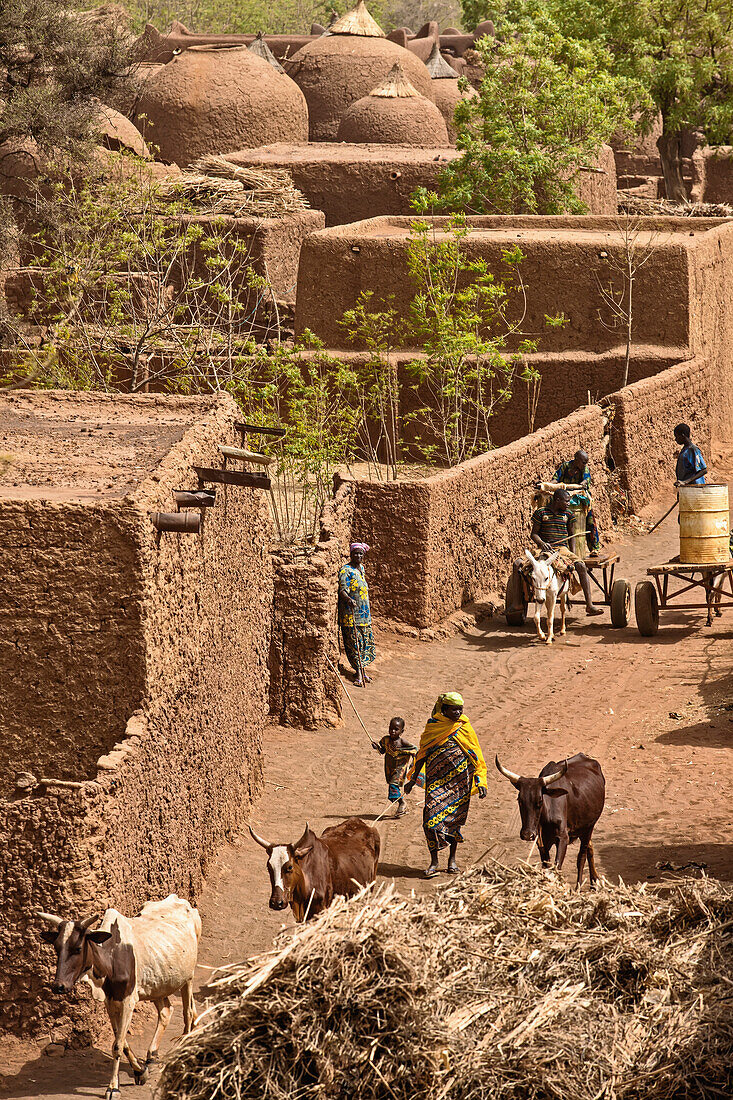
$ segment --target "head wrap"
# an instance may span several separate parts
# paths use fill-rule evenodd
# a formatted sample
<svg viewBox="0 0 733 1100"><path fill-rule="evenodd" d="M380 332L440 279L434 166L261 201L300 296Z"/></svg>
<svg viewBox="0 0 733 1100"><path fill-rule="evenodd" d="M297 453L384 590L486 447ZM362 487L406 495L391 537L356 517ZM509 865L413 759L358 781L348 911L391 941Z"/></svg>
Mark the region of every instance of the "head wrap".
<svg viewBox="0 0 733 1100"><path fill-rule="evenodd" d="M367 544L360 542L352 542L350 545L350 552L357 551L361 551L364 553L368 552L370 548Z"/></svg>
<svg viewBox="0 0 733 1100"><path fill-rule="evenodd" d="M456 692L442 693L436 701L432 713L434 717L440 715L442 706L445 704L463 707L464 701L461 695Z"/></svg>

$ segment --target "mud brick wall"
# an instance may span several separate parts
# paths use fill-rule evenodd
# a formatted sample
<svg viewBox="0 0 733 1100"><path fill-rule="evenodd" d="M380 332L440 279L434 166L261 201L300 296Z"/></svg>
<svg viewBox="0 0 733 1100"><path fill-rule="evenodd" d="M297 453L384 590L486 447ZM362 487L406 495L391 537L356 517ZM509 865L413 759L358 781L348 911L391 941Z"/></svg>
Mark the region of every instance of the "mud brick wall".
<svg viewBox="0 0 733 1100"><path fill-rule="evenodd" d="M470 232L460 247L471 259L483 259L497 278L507 277L501 254L518 245L524 256L520 269L527 296L512 295L508 311L511 320L521 323L521 332L538 336L542 354L570 351L607 352L622 344L622 333L611 326L611 315L603 312L600 286L619 278L609 257L622 264L625 253L616 218L550 216L470 217ZM357 302L360 292L376 288L385 300L394 294L393 306L406 317L417 288L406 271L411 218L386 217L326 229L307 238L301 252L295 331L309 329L330 348L354 349L340 320ZM636 247L653 244L653 251L635 281L634 345L683 350L690 345L690 256L708 229L717 227L720 221L699 218L691 231L689 218L645 218ZM564 313L568 324L548 328L545 317ZM438 240L447 223L445 218L434 218Z"/></svg>
<svg viewBox="0 0 733 1100"><path fill-rule="evenodd" d="M267 503L255 489L218 486L216 506L205 511L200 535L162 534L157 538L147 513L171 507L171 490L196 483L191 465L219 465L218 442L236 443L237 406L229 398L220 400L205 421L189 431L132 498L141 516L142 563L146 599L143 622L146 663L146 691L140 714L131 721L119 764L115 752L101 760L107 797L98 848L106 854L101 871L110 898L122 899L130 912L148 898L176 890L195 901L206 865L224 839L240 824L261 786L262 729L266 721L272 570L268 551L272 530Z"/></svg>
<svg viewBox="0 0 733 1100"><path fill-rule="evenodd" d="M604 353L574 351L534 354L527 359L542 376L533 429L546 426L569 415L583 405L594 402L618 388L624 377L625 358L618 348ZM515 376L510 400L496 408L489 424L491 447L502 447L528 434L530 430L527 384ZM679 349L635 347L630 363L629 382L652 376L679 362L681 354ZM402 419L424 406L431 398L415 386L414 377L406 367L416 356L399 355L395 357L401 385L400 412ZM413 422L409 420L403 426L403 439L407 445L414 444L416 436L424 442L441 444L441 439L432 436L421 419ZM415 451L415 457L419 460L421 452Z"/></svg>
<svg viewBox="0 0 733 1100"><path fill-rule="evenodd" d="M6 796L14 790L17 772L31 771L35 776L76 780L93 776L97 758L123 734L127 717L140 703L144 689L144 659L141 620L143 599L141 571L137 551L137 522L121 502L106 505L25 501L5 501L0 509L0 574L4 578L0 630L0 795Z"/></svg>
<svg viewBox="0 0 733 1100"><path fill-rule="evenodd" d="M118 726L107 732L103 755L81 778L90 779L78 793L51 788L0 801L0 839L6 856L0 890L0 941L13 962L0 971L0 1025L17 1032L36 1033L57 1017L58 1005L47 997L53 955L38 940L39 925L28 917L40 908L76 917L113 906L132 914L147 900L175 891L196 902L207 863L242 820L261 788L261 733L268 716L268 658L272 601L271 522L265 499L253 489L219 486L216 507L206 512L200 535L156 534L148 513L173 509L172 489L196 485L191 465L219 465L218 442L236 443L233 425L239 410L229 397L207 403L210 412L188 429L149 476L123 499L107 505L113 515L123 514L136 555L129 574L139 579L129 627L142 662L137 694L119 702ZM94 1032L97 1017L90 1001L80 994L53 1028L55 1037L82 1040ZM97 746L100 732L86 721L87 696L79 692L75 698L78 711L76 736ZM87 570L110 584L104 570L120 548L114 544L87 559ZM97 666L96 653L90 641L79 660Z"/></svg>
<svg viewBox="0 0 733 1100"><path fill-rule="evenodd" d="M527 545L533 484L552 475L560 461L582 446L588 451L594 479L594 500L600 526L610 526L605 449L606 420L600 406L587 407L512 444L487 453L419 483L394 482L386 486L359 481L352 529L372 545L369 557L370 591L376 613L420 627L429 627L487 591L503 591L511 562Z"/></svg>
<svg viewBox="0 0 733 1100"><path fill-rule="evenodd" d="M205 235L224 237L223 252L228 257L239 255L233 264L235 270L241 268L239 283L234 289L241 304L251 303L250 308L264 294L263 306L269 305L271 298L267 291L255 291L244 278L244 268L249 264L256 274L267 280L276 301L294 301L301 246L308 235L325 227L325 218L321 210L305 210L275 218L237 217L226 215L185 217L178 220L181 225L197 228ZM177 267L171 274L171 283L179 289L182 279L192 272L203 279L212 275L205 262L211 254L194 245L192 254L186 261L186 272Z"/></svg>
<svg viewBox="0 0 733 1100"><path fill-rule="evenodd" d="M412 196L418 187L437 191L440 175L448 163L461 155L452 147L435 148L394 145L317 142L297 145L281 143L227 154L226 159L240 166L285 168L292 174L294 182L314 210L324 211L327 226L343 225L383 215L413 215ZM610 146L603 146L598 159L599 172L580 171L574 183L576 193L591 214L615 214L617 205L615 160Z"/></svg>
<svg viewBox="0 0 733 1100"><path fill-rule="evenodd" d="M593 215L616 214L618 204L616 165L614 153L610 145L603 145L600 150L596 164L598 171L579 171L573 181L575 194L585 205L587 213Z"/></svg>
<svg viewBox="0 0 733 1100"><path fill-rule="evenodd" d="M2 849L3 872L0 879L0 1028L16 1034L37 1034L44 1028L55 1039L85 1044L96 1040L105 1024L101 1014L94 1009L87 989L78 989L68 998L51 998L49 986L52 978L52 953L39 942L40 924L33 919L38 910L90 915L97 901L97 881L89 859L88 832L89 826L87 792L56 789L43 796L0 799L0 845Z"/></svg>
<svg viewBox="0 0 733 1100"><path fill-rule="evenodd" d="M311 729L323 724L337 726L341 718L341 694L337 679L328 662L337 668L339 653L337 613L338 570L348 554L355 495L353 482L343 481L336 487L334 498L325 508L318 543L309 553L285 549L276 551L272 635L270 650L270 710L280 723Z"/></svg>
<svg viewBox="0 0 733 1100"><path fill-rule="evenodd" d="M632 510L637 511L674 481L675 462L678 449L671 432L678 422L689 422L695 440L709 458L713 415L714 395L711 391L711 369L704 359L694 359L680 364L651 378L640 381L613 394L607 400L614 409L611 431L612 449Z"/></svg>
<svg viewBox="0 0 733 1100"><path fill-rule="evenodd" d="M696 237L690 276L692 312L691 335L691 350L695 356L704 358L710 366L710 395L711 429L714 439L733 440L733 300L730 289L733 284L733 224L724 223L709 232Z"/></svg>
<svg viewBox="0 0 733 1100"><path fill-rule="evenodd" d="M355 538L371 546L365 565L373 614L417 625L426 625L431 621L427 607L427 579L424 573L426 549L429 541L432 479L415 482L400 481L384 483L359 480L356 484L356 504L352 524Z"/></svg>

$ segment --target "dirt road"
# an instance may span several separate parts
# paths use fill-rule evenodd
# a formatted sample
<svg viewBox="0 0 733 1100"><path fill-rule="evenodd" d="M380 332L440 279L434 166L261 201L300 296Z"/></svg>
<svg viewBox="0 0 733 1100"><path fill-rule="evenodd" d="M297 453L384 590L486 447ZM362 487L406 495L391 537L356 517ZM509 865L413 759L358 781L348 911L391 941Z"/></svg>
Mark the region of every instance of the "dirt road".
<svg viewBox="0 0 733 1100"><path fill-rule="evenodd" d="M449 640L421 643L400 636L381 635L373 686L355 694L366 725L375 737L383 735L392 714L405 716L408 735L416 741L439 691L460 690L489 763L497 751L510 769L535 774L546 761L581 750L600 759L607 779L607 803L595 837L599 870L609 878L658 879L660 861L705 863L710 874L733 881L733 808L731 804L733 723L731 679L732 612L705 629L703 612L668 614L654 640L641 638L633 623L623 631L610 630L608 617L589 619L575 606L567 635L550 648L533 641L531 625L517 632L498 617ZM382 763L346 705L344 727L312 733L274 728L266 733L266 791L252 818L255 829L274 841L295 840L307 820L318 830L353 813L375 818L386 807ZM200 905L204 923L199 984L205 984L210 967L231 963L268 947L284 919L267 908L269 892L264 854L246 835L224 850L212 866ZM7 1055L1 1097L53 1097L57 1100L103 1095L108 1072L107 1054L97 1051L49 1056L19 1044ZM506 860L526 858L528 845L520 842L515 792L490 763L487 800L473 803L460 856L466 867L489 849ZM426 862L419 797L415 790L407 817L379 824L384 838L380 876L395 879L402 890L431 891L445 876L427 883L421 876ZM664 562L677 551L677 526L673 516L652 536L629 536L618 546L624 558L619 572L634 582L644 576L647 565ZM134 1089L125 1070L122 1095L149 1100L150 1086ZM733 462L717 467L725 479L733 482ZM181 1019L178 1004L169 1034L178 1035ZM575 862L572 848L564 871L572 877ZM649 514L662 514L664 499Z"/></svg>

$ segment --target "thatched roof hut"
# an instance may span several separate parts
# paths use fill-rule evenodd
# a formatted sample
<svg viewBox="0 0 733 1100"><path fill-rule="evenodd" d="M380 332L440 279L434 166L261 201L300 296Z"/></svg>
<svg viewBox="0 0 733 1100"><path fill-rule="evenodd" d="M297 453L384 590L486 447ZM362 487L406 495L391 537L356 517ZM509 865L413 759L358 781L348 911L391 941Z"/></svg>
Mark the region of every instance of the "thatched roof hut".
<svg viewBox="0 0 733 1100"><path fill-rule="evenodd" d="M146 140L158 147L162 159L185 166L204 154L230 152L242 148L282 142L306 142L308 137L308 111L303 93L286 74L277 72L271 63L242 46L230 48L195 46L175 57L157 74L145 82L136 110Z"/></svg>
<svg viewBox="0 0 733 1100"><path fill-rule="evenodd" d="M438 43L436 43L426 63L426 68L430 72L433 86L433 96L435 103L446 123L450 143L455 145L456 135L454 122L455 108L463 98L475 98L477 94L474 88L462 89L459 83L458 75L448 62L441 55Z"/></svg>
<svg viewBox="0 0 733 1100"><path fill-rule="evenodd" d="M431 80L424 64L413 54L382 36L381 30L369 14L363 2L359 0L358 7L334 23L327 34L301 48L286 65L287 71L303 92L308 104L311 141L336 141L340 120L349 106L368 94L385 79L396 62L400 62L407 77L421 95L432 100Z"/></svg>
<svg viewBox="0 0 733 1100"><path fill-rule="evenodd" d="M338 132L338 140L353 143L369 143L427 146L440 146L449 144L446 125L442 115L436 106L419 93L405 75L398 61L384 81L364 97L351 105L343 115Z"/></svg>
<svg viewBox="0 0 733 1100"><path fill-rule="evenodd" d="M354 35L365 37L385 37L384 33L367 9L364 0L358 0L356 7L331 23L329 29L332 34Z"/></svg>

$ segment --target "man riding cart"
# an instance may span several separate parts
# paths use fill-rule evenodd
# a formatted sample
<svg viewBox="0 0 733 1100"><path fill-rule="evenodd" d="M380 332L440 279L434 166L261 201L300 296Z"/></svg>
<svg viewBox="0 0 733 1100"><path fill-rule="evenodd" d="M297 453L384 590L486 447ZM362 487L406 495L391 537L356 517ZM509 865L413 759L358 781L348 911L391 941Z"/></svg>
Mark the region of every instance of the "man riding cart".
<svg viewBox="0 0 733 1100"><path fill-rule="evenodd" d="M553 491L559 488L568 490L570 494L569 507L571 514L576 516L576 536L584 534L589 553L595 555L600 550L600 538L593 510L591 487L591 476L588 454L580 448L570 460L563 461L557 469L552 483L544 483L537 487ZM575 551L580 552L580 547L577 542L569 545Z"/></svg>
<svg viewBox="0 0 733 1100"><path fill-rule="evenodd" d="M603 610L594 605L591 594L589 575L584 561L570 550L569 545L573 537L572 518L570 507L570 493L565 489L557 488L549 504L536 510L532 515L531 540L546 556L556 553L560 556L554 561L557 572L574 572L577 578L571 586L571 592L579 586L584 595L587 615L601 615ZM519 560L514 562L512 581L508 586L506 614L509 621L516 616L522 616L527 602L533 598L533 593L527 583L527 561Z"/></svg>

